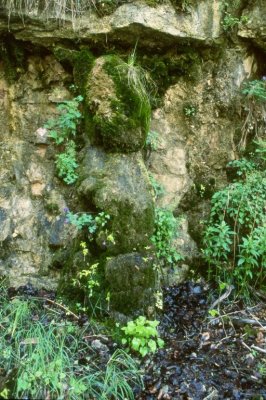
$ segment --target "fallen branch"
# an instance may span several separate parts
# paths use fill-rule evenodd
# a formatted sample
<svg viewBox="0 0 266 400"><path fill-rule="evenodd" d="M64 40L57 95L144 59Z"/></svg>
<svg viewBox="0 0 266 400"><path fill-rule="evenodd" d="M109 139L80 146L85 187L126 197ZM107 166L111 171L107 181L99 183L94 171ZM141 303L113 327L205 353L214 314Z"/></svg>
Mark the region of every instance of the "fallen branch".
<svg viewBox="0 0 266 400"><path fill-rule="evenodd" d="M252 325L259 326L264 329L266 330L266 324L262 324L266 322L264 321L260 321L256 319L244 318L243 318L232 316L230 318L232 322L236 324L237 325L244 325L248 324Z"/></svg>
<svg viewBox="0 0 266 400"><path fill-rule="evenodd" d="M234 288L234 286L230 285L229 285L225 293L222 295L210 306L209 310L212 310L213 309L228 297L229 297L229 296Z"/></svg>
<svg viewBox="0 0 266 400"><path fill-rule="evenodd" d="M262 353L266 354L266 349L263 349L259 347L252 344L251 347L253 349Z"/></svg>

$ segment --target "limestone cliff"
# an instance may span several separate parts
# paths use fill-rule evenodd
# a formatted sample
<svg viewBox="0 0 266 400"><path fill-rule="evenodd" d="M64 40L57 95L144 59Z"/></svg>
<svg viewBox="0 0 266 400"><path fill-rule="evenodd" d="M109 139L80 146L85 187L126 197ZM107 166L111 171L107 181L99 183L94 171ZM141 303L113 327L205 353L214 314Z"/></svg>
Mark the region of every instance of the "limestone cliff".
<svg viewBox="0 0 266 400"><path fill-rule="evenodd" d="M0 274L9 277L11 285L18 286L30 282L39 287L56 288L67 263L71 266L79 237L78 229L65 222L64 208L69 208L74 211L105 211L111 215L110 229L115 238L114 242L108 244L102 233L96 238L93 256L106 262L106 277L114 293L118 287L122 297L142 298L135 306L140 308L152 303L150 289L158 287L152 265L152 256L145 265L154 225L154 198L149 173L164 187L164 193L156 199L157 205L169 207L177 215L184 215L181 230L176 246L186 257L181 271L198 257L196 242L200 244L201 226L200 221L207 216L209 200L213 192L226 183L226 163L238 157L241 128L246 111L241 103L241 85L247 79L257 79L266 74L265 65L262 61L265 54L265 6L263 1L238 1L231 10L224 10L222 0L176 1L136 1L112 2L112 8L107 8L106 2L81 2L83 9L60 13L56 7L42 7L52 1L36 2L33 8L8 8L12 2L0 1L0 182ZM76 184L67 185L57 176L54 161L58 150L44 128L46 121L58 116L57 104L81 94L84 98L82 110L84 116L77 135L78 171L79 177ZM138 63L156 85L158 91L153 90L151 109L145 105L140 95L127 85L123 64L134 53ZM156 146L145 145L149 131L157 134ZM224 24L226 15L234 16L236 23L229 27ZM136 275L131 288L127 278ZM119 309L119 300L116 295L114 307ZM123 76L125 86L116 84ZM126 283L124 291L121 281L123 274Z"/></svg>

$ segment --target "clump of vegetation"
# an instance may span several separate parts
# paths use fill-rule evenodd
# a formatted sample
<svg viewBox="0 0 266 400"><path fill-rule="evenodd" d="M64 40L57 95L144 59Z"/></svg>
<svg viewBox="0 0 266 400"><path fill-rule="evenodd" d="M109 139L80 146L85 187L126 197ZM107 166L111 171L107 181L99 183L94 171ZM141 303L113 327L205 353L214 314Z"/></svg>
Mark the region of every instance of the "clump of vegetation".
<svg viewBox="0 0 266 400"><path fill-rule="evenodd" d="M235 17L231 14L227 12L226 12L223 20L223 24L222 25L225 32L231 31L235 28L248 23L248 17L246 16L241 16L240 18L236 17Z"/></svg>
<svg viewBox="0 0 266 400"><path fill-rule="evenodd" d="M149 176L150 182L152 186L154 194L154 196L155 200L159 198L165 194L165 190L164 186L157 181L154 176L150 173Z"/></svg>
<svg viewBox="0 0 266 400"><path fill-rule="evenodd" d="M164 265L173 265L179 261L183 260L183 256L173 247L173 240L177 237L178 233L178 220L176 219L171 211L163 208L156 208L155 213L155 231L151 239L151 240L155 247L158 260Z"/></svg>
<svg viewBox="0 0 266 400"><path fill-rule="evenodd" d="M81 95L72 100L68 100L61 103L57 106L58 116L59 117L48 120L46 124L45 123L45 128L49 129L49 136L54 140L57 145L59 145L63 143L72 136L75 136L76 134L78 123L82 116L79 110L79 106L83 99Z"/></svg>
<svg viewBox="0 0 266 400"><path fill-rule="evenodd" d="M115 92L113 97L110 101L111 113L111 117L97 113L93 117L93 122L96 128L101 134L103 141L107 143L108 148L112 147L121 148L132 150L138 150L145 145L145 141L150 127L151 109L151 98L154 85L148 74L136 61L135 49L129 56L127 61L123 61L120 57L114 55L106 56L104 66L105 71L112 79L115 84ZM130 142L128 139L128 132L132 132Z"/></svg>
<svg viewBox="0 0 266 400"><path fill-rule="evenodd" d="M196 81L199 76L199 70L201 63L201 58L199 52L186 47L187 48L180 48L178 53L172 52L165 55L159 54L155 54L149 57L143 57L141 61L142 65L150 72L152 79L156 82L160 82L158 89L158 96L152 100L154 105L158 107L159 96L162 96L169 85L175 84L181 76L182 77L190 81Z"/></svg>
<svg viewBox="0 0 266 400"><path fill-rule="evenodd" d="M189 104L184 106L183 111L185 115L185 116L190 117L194 117L196 115L197 111L197 110L196 106L192 104Z"/></svg>
<svg viewBox="0 0 266 400"><path fill-rule="evenodd" d="M209 223L205 232L203 254L210 267L209 272L216 280L234 284L242 295L249 297L253 287L265 288L266 278L265 272L266 260L266 216L265 212L266 202L266 178L265 169L259 171L259 164L240 160L232 164L239 168L238 176L238 180L231 183L224 189L214 194L211 202L212 206Z"/></svg>
<svg viewBox="0 0 266 400"><path fill-rule="evenodd" d="M239 17L236 16L237 10L238 9L240 5L240 0L235 0L237 1L233 1L230 5L227 1L223 3L224 11L224 17L222 23L223 28L225 32L230 32L234 31L234 29L242 25L243 25L247 24L249 20L247 16L243 15Z"/></svg>
<svg viewBox="0 0 266 400"><path fill-rule="evenodd" d="M266 79L262 78L264 79L251 81L243 83L244 89L243 87L242 93L248 97L248 98L252 98L258 101L266 102Z"/></svg>
<svg viewBox="0 0 266 400"><path fill-rule="evenodd" d="M76 147L75 142L70 138L76 135L78 124L82 116L79 110L79 106L84 97L78 96L72 100L64 101L56 107L59 113L59 117L48 120L44 127L49 130L49 137L53 139L56 144L60 145L64 144L65 150L56 156L56 165L59 177L61 177L65 183L70 184L74 183L78 177L76 170L78 166L76 159Z"/></svg>
<svg viewBox="0 0 266 400"><path fill-rule="evenodd" d="M94 216L90 213L80 212L82 213L74 213L70 211L68 210L70 209L65 209L66 217L66 222L70 223L77 227L80 231L81 230L85 227L87 228L89 234L91 235L95 234L97 230L101 229L106 226L108 222L111 218L110 215L104 212L100 212Z"/></svg>
<svg viewBox="0 0 266 400"><path fill-rule="evenodd" d="M78 230L86 232L87 242L83 241L80 242L80 246L83 256L83 262L81 261L83 268L77 272L75 276L71 278L71 283L70 287L77 289L76 297L79 302L81 297L83 304L81 307L80 303L76 303L77 308L94 315L99 314L105 314L109 307L109 303L107 290L105 286L104 274L100 263L94 260L89 259L91 249L93 248L92 243L95 239L97 234L104 233L104 239L107 244L114 244L115 242L113 235L108 229L107 225L111 219L110 215L104 212L100 212L94 215L90 213L80 212L82 213L72 213L66 208L65 210L66 222L75 226Z"/></svg>
<svg viewBox="0 0 266 400"><path fill-rule="evenodd" d="M76 161L76 146L74 140L70 140L66 143L65 147L65 151L64 152L57 155L55 163L57 168L58 174L59 177L63 179L65 183L69 185L73 183L77 180L78 176L75 171L77 169L78 165Z"/></svg>
<svg viewBox="0 0 266 400"><path fill-rule="evenodd" d="M106 364L92 363L91 359L93 352L84 337L86 333L76 323L69 321L62 322L60 318L62 308L56 309L57 303L53 302L54 307L43 307L42 303L46 300L39 298L28 298L21 296L9 299L5 290L1 287L0 300L0 324L1 328L0 357L1 378L0 391L2 398L14 398L18 399L33 398L50 398L78 400L95 398L100 399L134 399L133 386L142 386L142 380L136 364L130 356L121 350L117 350L110 357Z"/></svg>
<svg viewBox="0 0 266 400"><path fill-rule="evenodd" d="M149 150L149 151L153 151L157 150L160 143L160 140L159 133L155 131L149 131L147 135L145 146L145 148Z"/></svg>
<svg viewBox="0 0 266 400"><path fill-rule="evenodd" d="M244 82L242 91L242 95L244 95L244 103L243 105L246 113L246 117L241 130L241 137L240 141L238 145L241 151L245 149L249 138L260 137L264 135L265 129L265 116L266 110L265 106L266 102L266 78L263 76L261 80L253 80L248 82Z"/></svg>
<svg viewBox="0 0 266 400"><path fill-rule="evenodd" d="M95 287L96 288L100 286L100 284L97 276L97 272L99 264L100 263L89 264L88 262L87 265L88 269L78 272L77 276L72 282L74 287L82 288L86 296L86 297L91 298L93 295ZM87 245L85 242L81 242L80 245L85 259L89 251L88 250Z"/></svg>
<svg viewBox="0 0 266 400"><path fill-rule="evenodd" d="M132 350L138 353L143 357L151 352L154 353L158 348L162 348L164 346L164 342L159 336L157 328L160 322L155 320L153 321L148 320L143 316L139 316L136 320L128 322L126 326L120 329L124 332L124 336L122 339L122 343L128 346L128 350Z"/></svg>

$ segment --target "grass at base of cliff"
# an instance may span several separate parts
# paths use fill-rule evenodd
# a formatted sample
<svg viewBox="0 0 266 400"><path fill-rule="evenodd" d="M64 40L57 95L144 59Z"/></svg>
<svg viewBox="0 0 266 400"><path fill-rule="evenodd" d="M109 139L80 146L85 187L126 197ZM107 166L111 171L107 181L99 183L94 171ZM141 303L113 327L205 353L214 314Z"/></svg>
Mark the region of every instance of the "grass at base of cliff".
<svg viewBox="0 0 266 400"><path fill-rule="evenodd" d="M48 292L42 297L36 296L37 292L33 290L34 296L22 294L18 292L12 292L12 296L8 294L5 288L0 287L0 321L1 331L0 354L0 397L22 399L26 398L77 399L90 399L95 398L104 400L113 399L135 399L132 387L142 387L142 381L136 363L130 356L120 349L115 350L108 341L108 346L101 344L101 349L105 349L105 356L101 355L93 345L93 340L103 337L100 333L91 330L89 322L83 324L79 317L74 314L63 305L50 298Z"/></svg>

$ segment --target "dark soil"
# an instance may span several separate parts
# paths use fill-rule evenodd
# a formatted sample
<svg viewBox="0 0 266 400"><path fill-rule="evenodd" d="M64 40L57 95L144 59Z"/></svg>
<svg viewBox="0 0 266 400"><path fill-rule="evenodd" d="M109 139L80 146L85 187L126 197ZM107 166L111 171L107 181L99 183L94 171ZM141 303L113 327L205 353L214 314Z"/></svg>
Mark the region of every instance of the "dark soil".
<svg viewBox="0 0 266 400"><path fill-rule="evenodd" d="M165 348L157 352L151 359L142 361L145 369L145 391L136 398L140 400L185 399L199 400L204 399L266 399L266 348L265 344L266 330L265 316L261 315L264 310L263 304L243 310L240 305L231 301L226 304L221 303L219 314L216 318L210 316L208 310L211 303L210 289L206 284L187 282L179 286L164 289L164 313L161 320L161 336L166 342ZM265 353L251 349L253 344L265 351ZM251 320L245 324L244 318ZM259 325L264 321L265 327Z"/></svg>

